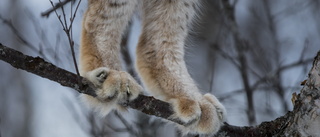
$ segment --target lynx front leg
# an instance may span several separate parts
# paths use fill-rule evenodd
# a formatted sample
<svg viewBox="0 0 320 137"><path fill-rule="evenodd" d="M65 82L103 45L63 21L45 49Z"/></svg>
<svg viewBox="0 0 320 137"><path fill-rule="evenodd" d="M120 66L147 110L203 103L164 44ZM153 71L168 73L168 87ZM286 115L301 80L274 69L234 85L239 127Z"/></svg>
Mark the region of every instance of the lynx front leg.
<svg viewBox="0 0 320 137"><path fill-rule="evenodd" d="M88 0L88 8L83 18L82 31L81 45L80 52L80 59L81 69L84 73L90 71L99 67L106 67L110 69L117 70L121 70L120 53L120 46L121 36L133 14L138 3L138 0Z"/></svg>
<svg viewBox="0 0 320 137"><path fill-rule="evenodd" d="M83 95L86 102L98 111L104 116L109 113L112 109L119 108L123 108L129 100L134 100L142 90L142 89L128 73L121 71L120 54L120 44L121 36L133 13L138 3L138 0L88 0L88 8L83 18L82 35L80 53L80 61L81 75L85 77L95 85L97 97L95 98L85 95Z"/></svg>
<svg viewBox="0 0 320 137"><path fill-rule="evenodd" d="M195 8L197 4L197 0L167 0L163 1L157 0L144 0L143 3L144 12L143 16L143 28L139 43L137 50L137 68L144 84L153 95L171 103L173 109L175 113L171 118L180 120L183 125L183 130L189 133L212 134L216 133L222 124L225 113L225 109L215 97L204 95L206 96L201 95L193 80L189 74L184 59L184 42L187 35L189 25L195 12Z"/></svg>

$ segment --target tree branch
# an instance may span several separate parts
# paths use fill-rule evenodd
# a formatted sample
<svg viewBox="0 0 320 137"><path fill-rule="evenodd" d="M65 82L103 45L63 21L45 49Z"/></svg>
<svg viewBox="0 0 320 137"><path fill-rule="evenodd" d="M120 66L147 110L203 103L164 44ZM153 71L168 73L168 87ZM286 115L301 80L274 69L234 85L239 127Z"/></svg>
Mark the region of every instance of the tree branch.
<svg viewBox="0 0 320 137"><path fill-rule="evenodd" d="M77 75L75 74L60 68L50 63L45 61L39 57L33 57L25 55L18 51L12 49L5 46L0 43L0 59L12 65L13 67L24 70L59 83L64 86L72 88L81 93L87 94L92 96L96 96L90 82L81 77L80 76L82 83L78 83ZM218 133L217 136L225 135L235 137L248 137L271 136L283 136L283 131L288 130L290 126L294 125L291 120L296 120L295 116L300 109L303 103L304 103L301 97L306 97L299 94L295 102L295 109L281 117L269 122L264 122L257 126L247 126L243 127L233 126L226 123L225 124ZM177 123L182 123L178 120L174 119L170 119L170 117L173 113L169 103L158 100L152 97L145 96L140 94L139 97L133 101L129 103L129 106L134 109L138 110L144 113L155 116L164 118ZM317 88L315 89L312 82L318 86L320 85L320 79L318 75L320 70L320 52L319 52L313 64L314 64L307 83L305 87L313 87L313 91L318 90Z"/></svg>
<svg viewBox="0 0 320 137"><path fill-rule="evenodd" d="M92 96L96 96L94 89L91 83L80 76L80 80L83 83L78 83L78 76L75 74L63 69L43 60L42 58L38 57L32 57L24 54L20 52L5 46L0 43L0 59L12 65L13 67L24 70L37 75L51 80L61 84L63 86L69 87L74 89L80 93L87 94ZM177 123L182 123L177 120L171 119L168 118L174 113L170 107L169 103L164 102L148 96L140 95L137 99L129 103L129 106L134 109L136 109L144 113L155 116L165 118Z"/></svg>

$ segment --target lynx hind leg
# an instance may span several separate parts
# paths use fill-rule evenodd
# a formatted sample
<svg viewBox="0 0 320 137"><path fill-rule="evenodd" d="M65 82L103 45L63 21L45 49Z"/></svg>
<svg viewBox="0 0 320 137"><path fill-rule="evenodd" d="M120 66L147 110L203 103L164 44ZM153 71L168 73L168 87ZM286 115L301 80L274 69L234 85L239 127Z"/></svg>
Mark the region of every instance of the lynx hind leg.
<svg viewBox="0 0 320 137"><path fill-rule="evenodd" d="M89 106L103 116L107 115L111 110L115 109L120 110L124 110L128 102L133 100L138 97L139 94L143 91L141 86L131 77L131 75L126 72L122 71L111 70L105 67L101 67L91 71L83 76L92 82L96 89L95 90L98 97L93 97L85 95L83 97L85 101L89 103Z"/></svg>

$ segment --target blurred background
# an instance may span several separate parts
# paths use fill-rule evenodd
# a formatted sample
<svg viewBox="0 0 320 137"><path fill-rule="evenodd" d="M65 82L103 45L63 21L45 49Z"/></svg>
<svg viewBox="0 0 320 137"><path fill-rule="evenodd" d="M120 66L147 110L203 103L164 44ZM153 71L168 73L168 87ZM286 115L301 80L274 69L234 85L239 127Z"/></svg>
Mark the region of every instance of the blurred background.
<svg viewBox="0 0 320 137"><path fill-rule="evenodd" d="M294 92L298 92L301 88L300 83L306 78L314 57L320 48L320 1L314 0L202 0L203 7L186 42L186 60L189 71L203 93L209 92L217 96L228 110L227 123L239 126L256 125L264 121L270 121L284 114L292 109L291 97ZM0 137L95 137L116 136L141 137L181 136L179 132L174 128L174 124L166 122L153 116L146 115L131 109L126 113L113 112L105 118L98 117L81 103L78 98L79 94L73 90L51 81L15 68L4 62L0 61ZM75 73L69 41L55 12L50 13L47 17L40 15L53 8L49 0L0 0L0 43L31 56L39 56L60 67ZM133 67L135 48L140 32L140 17L137 11L124 35L121 46L125 68L136 77ZM78 58L81 27L81 19L87 6L87 1L82 0L72 25L72 38L75 42L74 49ZM72 0L64 6L64 10L60 8L56 11L63 21L63 11L66 15L66 21L70 26L70 19L74 14L80 0ZM53 5L59 1L53 0Z"/></svg>

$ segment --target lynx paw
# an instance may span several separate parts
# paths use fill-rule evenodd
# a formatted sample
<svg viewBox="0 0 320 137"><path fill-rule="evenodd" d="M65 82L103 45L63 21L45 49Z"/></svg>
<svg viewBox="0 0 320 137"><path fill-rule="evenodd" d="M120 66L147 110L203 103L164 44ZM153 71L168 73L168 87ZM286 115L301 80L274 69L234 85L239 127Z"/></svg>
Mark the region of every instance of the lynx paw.
<svg viewBox="0 0 320 137"><path fill-rule="evenodd" d="M209 101L209 102L215 106L217 114L218 114L220 121L225 121L226 119L226 113L227 115L226 110L225 108L216 97L211 94L205 94L204 97L205 99Z"/></svg>
<svg viewBox="0 0 320 137"><path fill-rule="evenodd" d="M84 77L85 77L90 81L92 82L96 89L96 91L97 97L95 98L87 96L87 101L89 101L90 105L94 107L103 114L101 115L105 115L108 113L113 109L117 108L121 109L125 106L127 106L128 102L136 98L143 91L141 86L131 77L131 75L126 72L113 70L103 67L101 67L87 73Z"/></svg>
<svg viewBox="0 0 320 137"><path fill-rule="evenodd" d="M200 120L195 129L196 133L201 134L205 134L212 135L216 133L220 129L224 122L226 117L226 110L224 106L220 103L216 97L210 94L205 94L201 100L198 102L200 102L201 112L202 112Z"/></svg>
<svg viewBox="0 0 320 137"><path fill-rule="evenodd" d="M188 126L193 124L199 120L201 115L201 109L198 102L192 99L186 98L180 98L176 99L173 99L170 101L172 105L174 113L171 117L173 119L175 119L179 121L179 125L180 124L184 126Z"/></svg>
<svg viewBox="0 0 320 137"><path fill-rule="evenodd" d="M175 118L179 121L182 126L178 126L184 134L190 133L193 134L199 134L212 135L216 133L220 128L223 124L226 115L226 111L224 107L218 100L216 97L210 94L206 94L202 96L195 100L182 98L175 99L172 103L174 112L173 118Z"/></svg>

